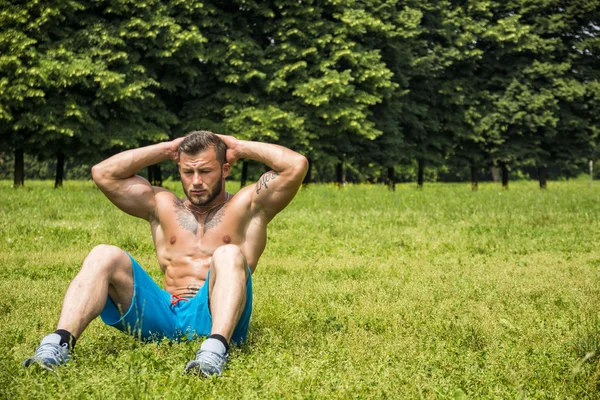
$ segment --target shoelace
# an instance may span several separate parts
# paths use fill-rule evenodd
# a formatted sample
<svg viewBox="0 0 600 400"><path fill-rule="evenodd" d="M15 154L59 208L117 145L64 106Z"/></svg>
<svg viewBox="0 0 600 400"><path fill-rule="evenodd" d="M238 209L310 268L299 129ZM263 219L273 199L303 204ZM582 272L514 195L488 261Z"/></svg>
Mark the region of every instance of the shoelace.
<svg viewBox="0 0 600 400"><path fill-rule="evenodd" d="M51 343L46 343L40 345L36 351L35 357L46 358L57 358L61 361L65 360L63 354L63 349L69 345L65 344L61 346L57 344Z"/></svg>
<svg viewBox="0 0 600 400"><path fill-rule="evenodd" d="M220 356L219 354L209 351L201 351L203 350L197 352L196 360L204 363L216 369L220 372L224 363L226 356Z"/></svg>

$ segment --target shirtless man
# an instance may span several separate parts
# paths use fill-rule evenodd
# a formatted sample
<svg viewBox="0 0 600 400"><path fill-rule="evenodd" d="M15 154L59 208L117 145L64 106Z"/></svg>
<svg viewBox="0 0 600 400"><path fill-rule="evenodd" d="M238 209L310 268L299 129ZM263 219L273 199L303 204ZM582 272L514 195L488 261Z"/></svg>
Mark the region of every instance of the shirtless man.
<svg viewBox="0 0 600 400"><path fill-rule="evenodd" d="M307 159L301 155L282 146L242 140L206 131L197 131L175 140L119 153L92 168L93 180L110 201L126 213L147 220L150 224L159 264L164 274L164 290L160 289L130 254L117 247L109 245L98 245L90 252L66 293L56 331L44 337L34 356L25 361L25 367L34 363L51 370L70 360L70 353L81 334L91 321L99 315L106 324L145 340L167 338L175 340L189 340L199 336L208 336L192 361L188 363L184 371L208 376L221 374L227 363L227 350L230 342L241 343L246 339L252 307L251 276L265 247L267 225L295 196L307 171ZM163 188L151 186L147 180L135 175L140 169L169 159L178 162L185 197L181 200L173 193ZM241 158L247 158L267 164L273 170L264 174L256 184L244 188L234 195L225 192L225 178L229 175L232 163Z"/></svg>

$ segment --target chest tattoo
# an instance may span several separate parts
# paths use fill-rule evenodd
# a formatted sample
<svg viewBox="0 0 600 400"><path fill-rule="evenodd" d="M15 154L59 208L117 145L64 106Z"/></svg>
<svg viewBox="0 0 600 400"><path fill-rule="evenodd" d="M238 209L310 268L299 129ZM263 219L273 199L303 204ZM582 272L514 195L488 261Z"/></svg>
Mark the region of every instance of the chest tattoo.
<svg viewBox="0 0 600 400"><path fill-rule="evenodd" d="M225 206L213 212L211 212L207 215L205 220L204 223L204 230L203 228L204 235L210 229L218 226L221 222L224 215L224 211L227 206L225 204Z"/></svg>
<svg viewBox="0 0 600 400"><path fill-rule="evenodd" d="M181 228L191 232L196 236L198 232L198 221L197 217L193 213L186 209L182 202L176 198L174 201L176 216L177 214L177 220Z"/></svg>

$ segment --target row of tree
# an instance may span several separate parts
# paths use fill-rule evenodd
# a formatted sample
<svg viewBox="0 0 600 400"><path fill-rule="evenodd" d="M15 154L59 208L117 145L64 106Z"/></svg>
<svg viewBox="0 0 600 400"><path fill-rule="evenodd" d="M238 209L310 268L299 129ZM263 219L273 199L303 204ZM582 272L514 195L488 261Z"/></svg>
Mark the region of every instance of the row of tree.
<svg viewBox="0 0 600 400"><path fill-rule="evenodd" d="M23 153L57 160L57 187L61 184L65 159L96 159L124 149L166 140L199 128L232 134L240 138L280 143L304 153L313 164L334 168L339 182L345 178L344 166L352 165L358 179L377 178L395 183L397 166L416 163L418 184L423 185L425 166L462 166L470 169L474 188L481 168L499 167L506 185L511 167L538 168L541 187L545 187L549 164L566 175L595 158L600 116L600 0L477 1L461 0L336 0L322 1L300 0L206 0L202 2L147 0L0 1L0 141L2 149L14 153L16 187L24 182Z"/></svg>

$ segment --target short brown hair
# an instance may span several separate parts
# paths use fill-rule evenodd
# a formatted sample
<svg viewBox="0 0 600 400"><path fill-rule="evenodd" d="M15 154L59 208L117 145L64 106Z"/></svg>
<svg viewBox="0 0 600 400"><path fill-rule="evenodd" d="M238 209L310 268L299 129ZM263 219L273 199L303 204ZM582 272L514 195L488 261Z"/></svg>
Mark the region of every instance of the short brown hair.
<svg viewBox="0 0 600 400"><path fill-rule="evenodd" d="M217 135L210 131L200 130L202 131L194 131L187 134L184 140L180 143L178 151L178 156L180 156L182 152L189 155L192 155L200 153L212 147L215 151L217 160L223 165L226 161L226 152L227 148L225 144Z"/></svg>

